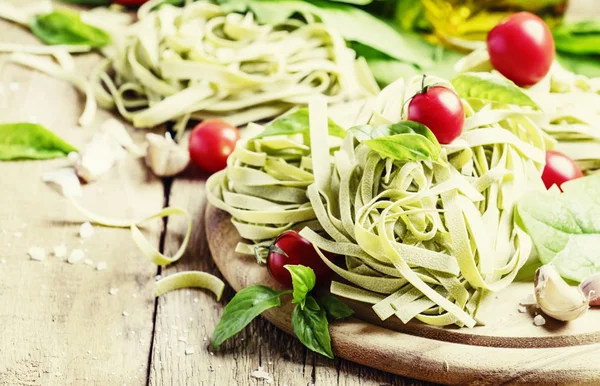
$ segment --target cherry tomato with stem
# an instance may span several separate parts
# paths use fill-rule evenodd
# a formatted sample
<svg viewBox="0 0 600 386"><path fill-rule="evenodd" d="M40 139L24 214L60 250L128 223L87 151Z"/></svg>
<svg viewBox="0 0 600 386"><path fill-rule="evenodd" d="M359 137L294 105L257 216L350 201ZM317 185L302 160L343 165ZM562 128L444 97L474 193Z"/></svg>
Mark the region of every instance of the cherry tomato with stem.
<svg viewBox="0 0 600 386"><path fill-rule="evenodd" d="M585 176L582 171L576 163L569 157L559 152L551 150L546 151L546 164L542 174L542 179L547 189L548 189L554 185L556 185L560 188L563 183L578 178Z"/></svg>
<svg viewBox="0 0 600 386"><path fill-rule="evenodd" d="M312 268L316 277L316 285L322 284L329 280L333 272L323 261L311 243L299 235L297 231L293 230L284 232L278 236L272 245L268 247L267 267L272 277L281 284L287 288L291 288L292 284L291 273L283 266L288 265L303 265ZM326 252L323 252L325 256L331 260L332 255Z"/></svg>
<svg viewBox="0 0 600 386"><path fill-rule="evenodd" d="M190 135L188 147L191 161L196 165L202 169L211 172L216 172L224 169L227 165L227 159L234 150L236 143L240 138L239 130L235 127L226 122L216 119L210 119L202 122L195 126Z"/></svg>
<svg viewBox="0 0 600 386"><path fill-rule="evenodd" d="M491 30L487 37L487 47L492 66L503 75L521 87L535 84L546 76L555 58L555 45L551 31L542 19L530 12L520 12L507 17Z"/></svg>
<svg viewBox="0 0 600 386"><path fill-rule="evenodd" d="M422 124L428 127L433 133L440 144L449 144L461 134L465 119L464 109L461 100L455 92L447 87L433 85L435 86L424 86L421 91L412 98L408 106L408 119Z"/></svg>

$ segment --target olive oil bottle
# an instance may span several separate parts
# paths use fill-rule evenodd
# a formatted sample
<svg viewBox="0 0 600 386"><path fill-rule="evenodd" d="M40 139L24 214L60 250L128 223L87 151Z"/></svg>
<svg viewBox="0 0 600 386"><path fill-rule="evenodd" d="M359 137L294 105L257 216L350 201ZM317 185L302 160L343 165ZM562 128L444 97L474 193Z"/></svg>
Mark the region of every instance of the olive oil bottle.
<svg viewBox="0 0 600 386"><path fill-rule="evenodd" d="M432 25L437 36L442 40L458 39L469 40L485 40L487 33L505 17L515 12L524 11L532 12L543 18L551 28L559 23L566 10L568 0L421 0L425 8L425 16Z"/></svg>

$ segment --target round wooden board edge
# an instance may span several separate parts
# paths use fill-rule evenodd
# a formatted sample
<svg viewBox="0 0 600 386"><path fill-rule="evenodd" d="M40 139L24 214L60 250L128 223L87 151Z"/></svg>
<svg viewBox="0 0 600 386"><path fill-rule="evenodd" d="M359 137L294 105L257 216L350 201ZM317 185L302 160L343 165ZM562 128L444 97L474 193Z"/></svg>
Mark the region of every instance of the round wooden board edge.
<svg viewBox="0 0 600 386"><path fill-rule="evenodd" d="M551 385L571 383L596 385L600 383L600 360L592 360L600 355L600 343L569 347L539 348L512 348L477 346L430 339L384 328L356 318L351 318L343 322L330 324L333 351L336 356L371 367L399 375L437 383L452 384L494 385L501 384L522 384ZM251 285L260 284L278 287L264 268L258 265L252 258L244 257L234 252L234 247L240 238L227 213L208 204L205 211L206 235L213 260L226 280L237 291ZM280 308L272 309L262 314L265 318L279 328L293 335L291 324L291 304L285 303Z"/></svg>

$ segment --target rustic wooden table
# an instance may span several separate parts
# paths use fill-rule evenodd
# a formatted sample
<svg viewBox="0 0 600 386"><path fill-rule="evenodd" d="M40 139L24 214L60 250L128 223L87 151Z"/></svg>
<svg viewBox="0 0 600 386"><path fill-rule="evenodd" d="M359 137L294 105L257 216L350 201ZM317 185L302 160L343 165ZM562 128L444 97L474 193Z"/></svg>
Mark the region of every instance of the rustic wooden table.
<svg viewBox="0 0 600 386"><path fill-rule="evenodd" d="M210 349L208 339L233 291L228 288L221 302L216 302L213 296L201 290L179 290L154 299L152 293L155 277L186 270L201 270L219 275L207 249L203 219L205 205L204 182L207 176L193 169L173 181L157 179L148 172L141 161L128 159L96 182L84 187L83 204L96 212L123 218L140 218L168 205L186 208L195 218L193 237L187 253L179 263L161 269L151 264L137 251L128 230L94 227L94 235L85 241L78 237L79 224L85 220L56 190L41 181L42 174L68 164L66 159L49 161L3 162L0 168L0 385L260 385L269 383L251 377L251 372L261 367L270 374L277 385L393 385L423 384L341 360L331 360L314 354L293 338L259 318L217 352ZM83 129L76 124L84 101L70 84L7 62L0 56L0 122L36 121L51 129L80 148L90 140L98 125L113 115L103 111L98 114L94 125ZM186 225L175 217L166 222L158 221L147 226L144 233L164 252L171 254L179 247ZM72 265L51 255L52 247L63 243L70 249L82 248L93 263ZM28 31L0 20L0 42L38 43ZM42 262L31 260L26 253L32 245L45 248L49 256ZM94 55L81 55L75 60L79 71L85 71L99 58ZM145 131L130 130L135 139L142 142ZM107 262L106 270L96 270L98 262ZM195 353L186 355L186 348L193 348ZM111 288L119 290L115 295L108 294Z"/></svg>

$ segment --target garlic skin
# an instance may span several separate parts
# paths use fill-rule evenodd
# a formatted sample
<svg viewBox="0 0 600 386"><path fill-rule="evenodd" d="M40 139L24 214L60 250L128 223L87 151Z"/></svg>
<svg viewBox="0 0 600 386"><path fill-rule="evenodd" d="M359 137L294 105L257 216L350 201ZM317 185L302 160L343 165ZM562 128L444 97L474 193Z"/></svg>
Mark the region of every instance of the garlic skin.
<svg viewBox="0 0 600 386"><path fill-rule="evenodd" d="M186 168L189 162L189 154L188 150L179 146L171 137L168 132L164 137L149 132L146 136L148 144L147 152L145 158L146 164L153 172L157 177L169 177L180 173Z"/></svg>
<svg viewBox="0 0 600 386"><path fill-rule="evenodd" d="M535 283L535 294L537 302L540 307L545 314L555 319L562 321L571 321L576 319L585 313L589 307L587 297L579 287L574 287L567 284L552 265L544 265L536 270Z"/></svg>
<svg viewBox="0 0 600 386"><path fill-rule="evenodd" d="M600 273L595 273L597 274L592 275L584 280L579 286L584 295L588 297L590 306L600 306Z"/></svg>

